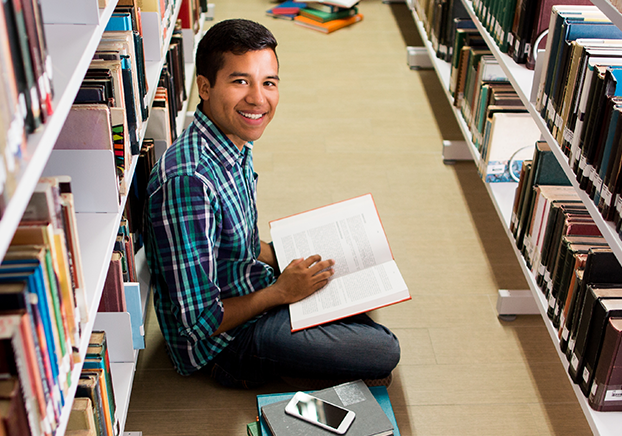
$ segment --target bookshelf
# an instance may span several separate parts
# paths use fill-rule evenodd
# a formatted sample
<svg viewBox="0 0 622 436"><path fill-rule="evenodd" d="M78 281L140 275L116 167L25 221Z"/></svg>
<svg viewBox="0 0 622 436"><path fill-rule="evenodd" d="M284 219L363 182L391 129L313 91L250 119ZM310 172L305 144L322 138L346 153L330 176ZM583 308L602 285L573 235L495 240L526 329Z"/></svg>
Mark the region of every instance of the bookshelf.
<svg viewBox="0 0 622 436"><path fill-rule="evenodd" d="M53 150L78 91L118 0L108 0L106 8L98 9L98 0L41 0L47 44L52 66L54 95L53 102L54 113L38 130L27 137L26 154L17 177L18 185L0 220L0 260L4 257L40 176L58 175L59 152L71 153L71 151ZM83 162L75 166L85 166L87 181L80 186L71 185L77 200L80 190L89 198L97 197L99 203L106 192L113 194L114 206L104 206L104 210L86 212L77 210L76 216L85 281L88 322L81 324L79 354L83 358L87 351L90 335L93 330L104 329L110 337L109 346L119 429L123 433L139 350L133 350L129 313L98 313L98 308L127 196L117 197L113 162L110 177L101 179L91 174L101 167L107 167L98 160L102 155L93 154L93 158L98 164L91 167ZM155 32L148 26L142 27L145 44L155 44L160 51L146 59L146 78L149 89L146 99L150 110L153 103L157 86L182 0L169 0L163 25L157 22ZM62 411L56 435L64 435L83 363L76 363L71 372L71 385ZM143 311L143 321L149 290L149 274L142 249L136 256ZM138 159L134 155L130 168L126 170L127 180L132 180ZM193 59L188 59L187 70L194 72ZM144 139L148 119L140 133L140 142ZM142 16L158 16L154 11ZM190 42L196 45L197 37Z"/></svg>
<svg viewBox="0 0 622 436"><path fill-rule="evenodd" d="M479 21L469 0L461 0L492 53L496 58L525 106L538 126L543 138L548 142L555 155L575 189L614 252L618 260L622 263L622 241L611 223L604 220L588 195L578 187L575 174L569 166L566 157L549 131L544 121L536 110L532 100L532 88L534 83L538 83L539 78L534 79L535 73L524 66L517 64L507 55L501 52L491 36ZM487 183L486 188L507 234L523 272L538 310L542 318L564 368L569 368L566 356L560 352L558 333L547 316L548 302L539 288L533 275L516 246L509 226L515 191L518 183ZM622 412L597 412L592 409L578 386L569 378L579 404L594 435L610 436L617 435L622 427ZM418 14L416 0L406 0L425 45L434 69L451 104L453 98L448 91L449 87L450 64L437 58L426 34L425 28ZM469 152L474 160L479 161L479 153L472 143L471 134L460 112L452 105L452 109L465 139ZM622 14L618 11L606 0L592 0L593 4L600 8L618 27L622 28Z"/></svg>

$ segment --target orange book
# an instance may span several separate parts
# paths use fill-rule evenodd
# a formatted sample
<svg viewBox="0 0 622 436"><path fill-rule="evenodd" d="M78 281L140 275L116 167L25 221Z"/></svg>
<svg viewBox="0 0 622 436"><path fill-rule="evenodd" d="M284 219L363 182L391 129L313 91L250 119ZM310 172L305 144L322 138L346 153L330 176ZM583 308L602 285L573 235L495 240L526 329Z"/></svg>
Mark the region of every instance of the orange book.
<svg viewBox="0 0 622 436"><path fill-rule="evenodd" d="M299 15L294 18L295 23L301 26L309 28L325 33L330 33L339 29L346 27L362 20L364 16L360 13L353 16L346 18L334 20L323 23L316 21L301 15Z"/></svg>

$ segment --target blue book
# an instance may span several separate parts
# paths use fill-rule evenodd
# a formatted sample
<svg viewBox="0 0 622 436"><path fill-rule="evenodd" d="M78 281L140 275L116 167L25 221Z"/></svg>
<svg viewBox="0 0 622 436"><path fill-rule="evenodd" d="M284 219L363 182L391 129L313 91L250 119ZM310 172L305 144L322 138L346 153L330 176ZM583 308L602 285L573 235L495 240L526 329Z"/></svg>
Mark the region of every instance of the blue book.
<svg viewBox="0 0 622 436"><path fill-rule="evenodd" d="M143 318L143 311L141 305L140 283L126 282L124 286L126 305L127 311L129 312L132 331L133 349L145 349Z"/></svg>
<svg viewBox="0 0 622 436"><path fill-rule="evenodd" d="M37 303L37 308L41 318L45 339L49 363L53 379L53 398L61 407L64 406L64 399L63 390L60 385L59 378L59 367L60 363L55 344L52 320L43 271L43 267L38 260L32 260L30 265L18 265L13 262L4 260L0 269L0 283L10 283L23 280L27 282L28 287L36 297Z"/></svg>
<svg viewBox="0 0 622 436"><path fill-rule="evenodd" d="M105 31L133 31L132 21L130 13L113 13L107 24Z"/></svg>
<svg viewBox="0 0 622 436"><path fill-rule="evenodd" d="M286 403L294 396L295 392L290 392L286 393L266 394L257 396L257 404L259 420L260 436L274 436L268 426L262 412L262 408L269 405L282 402L283 414ZM368 387L371 393L382 409L393 427L393 436L400 436L400 434L387 390L384 386ZM307 393L321 397L322 393L335 388L330 388L320 391L307 391ZM312 426L296 418L292 417L290 418L304 425ZM318 427L313 426L313 428L330 435L330 433L323 430ZM345 434L347 436L353 428L353 427ZM338 402L331 399L325 398L332 402ZM363 383L361 382L352 382L355 383Z"/></svg>

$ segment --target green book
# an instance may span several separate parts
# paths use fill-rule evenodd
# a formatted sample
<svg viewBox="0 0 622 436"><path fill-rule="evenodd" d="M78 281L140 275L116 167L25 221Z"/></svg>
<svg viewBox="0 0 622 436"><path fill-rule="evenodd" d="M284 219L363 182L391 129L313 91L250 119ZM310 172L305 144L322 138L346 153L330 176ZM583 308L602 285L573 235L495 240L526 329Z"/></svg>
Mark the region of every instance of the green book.
<svg viewBox="0 0 622 436"><path fill-rule="evenodd" d="M341 10L337 12L331 12L333 13L308 8L304 8L300 10L299 14L313 20L323 23L334 20L339 19L347 18L355 15L358 13L358 9L355 7L347 9Z"/></svg>
<svg viewBox="0 0 622 436"><path fill-rule="evenodd" d="M247 436L259 436L261 435L259 426L259 422L255 421L248 424L247 425Z"/></svg>

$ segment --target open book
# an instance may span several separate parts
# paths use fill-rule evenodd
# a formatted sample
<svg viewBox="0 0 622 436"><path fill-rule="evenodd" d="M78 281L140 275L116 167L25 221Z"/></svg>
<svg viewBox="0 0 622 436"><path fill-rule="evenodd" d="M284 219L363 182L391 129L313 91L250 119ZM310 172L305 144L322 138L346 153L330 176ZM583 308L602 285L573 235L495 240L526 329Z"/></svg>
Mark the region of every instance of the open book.
<svg viewBox="0 0 622 436"><path fill-rule="evenodd" d="M292 260L318 254L324 259L335 259L334 274L324 288L289 307L292 332L410 299L409 291L394 260L371 194L362 196L270 222L271 234L279 267L282 271Z"/></svg>

